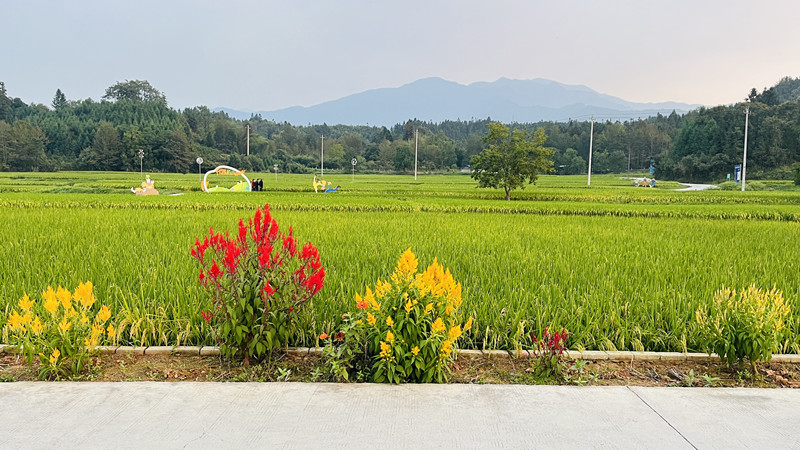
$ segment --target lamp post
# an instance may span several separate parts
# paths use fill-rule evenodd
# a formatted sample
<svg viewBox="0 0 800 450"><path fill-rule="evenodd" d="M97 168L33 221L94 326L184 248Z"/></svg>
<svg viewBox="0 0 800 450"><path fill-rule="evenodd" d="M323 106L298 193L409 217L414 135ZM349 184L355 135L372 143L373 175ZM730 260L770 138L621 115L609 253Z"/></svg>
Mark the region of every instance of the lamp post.
<svg viewBox="0 0 800 450"><path fill-rule="evenodd" d="M278 164L274 164L273 169L274 167L275 175L275 180L277 184L277 180L278 166L279 168Z"/></svg>
<svg viewBox="0 0 800 450"><path fill-rule="evenodd" d="M138 151L138 155L140 159L140 177L144 176L143 175L143 165L144 151L143 149L139 149Z"/></svg>
<svg viewBox="0 0 800 450"><path fill-rule="evenodd" d="M200 177L201 185L202 183L202 175L201 166L204 161L202 157L198 157L196 160L196 162L198 165L198 172Z"/></svg>
<svg viewBox="0 0 800 450"><path fill-rule="evenodd" d="M351 161L352 167L352 180L354 183L354 170L357 163L357 158L353 157Z"/></svg>

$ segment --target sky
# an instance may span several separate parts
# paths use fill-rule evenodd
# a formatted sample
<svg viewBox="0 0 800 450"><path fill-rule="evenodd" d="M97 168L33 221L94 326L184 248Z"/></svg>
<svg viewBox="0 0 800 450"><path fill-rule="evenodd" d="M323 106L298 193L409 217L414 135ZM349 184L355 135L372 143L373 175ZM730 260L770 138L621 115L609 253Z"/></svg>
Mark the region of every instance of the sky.
<svg viewBox="0 0 800 450"><path fill-rule="evenodd" d="M729 104L742 100L751 89L772 86L783 76L800 77L800 2L793 0L742 1L738 0L550 0L439 1L317 0L277 1L213 0L3 0L0 9L0 75L9 96L49 106L58 88L71 100L100 99L106 88L121 80L146 80L166 95L170 107L180 108L202 105L250 111L271 110L297 105L310 106L374 88L397 87L425 77L439 77L464 84L501 78L524 79L543 78L583 86L633 102L673 101L708 105Z"/></svg>

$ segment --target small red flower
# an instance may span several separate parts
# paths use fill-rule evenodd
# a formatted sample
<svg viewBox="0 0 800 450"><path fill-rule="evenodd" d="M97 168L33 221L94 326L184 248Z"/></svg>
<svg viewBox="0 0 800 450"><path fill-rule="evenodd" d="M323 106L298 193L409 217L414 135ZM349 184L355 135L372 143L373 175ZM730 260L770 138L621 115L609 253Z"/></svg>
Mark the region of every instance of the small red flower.
<svg viewBox="0 0 800 450"><path fill-rule="evenodd" d="M209 312L205 311L201 311L201 313L200 314L204 321L208 324L213 316L213 314Z"/></svg>
<svg viewBox="0 0 800 450"><path fill-rule="evenodd" d="M366 301L361 301L357 303L356 307L359 309L367 309L368 305Z"/></svg>
<svg viewBox="0 0 800 450"><path fill-rule="evenodd" d="M343 340L345 336L343 332L339 332L334 336L334 340L338 341L342 341Z"/></svg>
<svg viewBox="0 0 800 450"><path fill-rule="evenodd" d="M199 282L200 284L204 284L205 275L202 269L201 269L199 273Z"/></svg>
<svg viewBox="0 0 800 450"><path fill-rule="evenodd" d="M269 281L267 280L265 285L262 289L262 300L266 303L268 298L272 297L276 291L276 289L270 285Z"/></svg>
<svg viewBox="0 0 800 450"><path fill-rule="evenodd" d="M291 305L288 309L288 311L291 311L289 312L293 311L293 307Z"/></svg>
<svg viewBox="0 0 800 450"><path fill-rule="evenodd" d="M324 340L328 338L330 336L326 333L322 333L319 337L320 340Z"/></svg>

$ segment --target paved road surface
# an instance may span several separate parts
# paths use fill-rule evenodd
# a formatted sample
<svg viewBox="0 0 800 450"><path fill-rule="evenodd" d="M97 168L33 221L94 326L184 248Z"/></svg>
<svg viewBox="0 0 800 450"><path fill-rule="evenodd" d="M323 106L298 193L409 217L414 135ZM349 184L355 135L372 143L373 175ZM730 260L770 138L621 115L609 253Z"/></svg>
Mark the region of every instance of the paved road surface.
<svg viewBox="0 0 800 450"><path fill-rule="evenodd" d="M700 184L680 183L683 185L688 186L688 187L680 189L675 189L678 191L691 191L704 190L711 189L715 187L715 185L709 184Z"/></svg>
<svg viewBox="0 0 800 450"><path fill-rule="evenodd" d="M481 448L799 448L800 439L800 390L776 389L589 387L492 385L413 385L393 386L362 384L132 382L128 383L17 383L0 383L0 448L257 448Z"/></svg>

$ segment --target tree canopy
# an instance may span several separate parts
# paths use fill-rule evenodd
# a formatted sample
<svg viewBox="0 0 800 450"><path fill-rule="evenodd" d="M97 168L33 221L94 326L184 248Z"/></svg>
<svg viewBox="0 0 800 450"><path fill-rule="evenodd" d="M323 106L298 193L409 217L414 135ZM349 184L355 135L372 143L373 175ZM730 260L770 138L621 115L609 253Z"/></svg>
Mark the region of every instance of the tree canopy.
<svg viewBox="0 0 800 450"><path fill-rule="evenodd" d="M540 128L531 132L515 129L511 131L504 125L497 122L489 123L489 129L484 140L490 147L471 157L472 177L478 181L480 188L501 188L505 191L506 199L510 201L510 192L515 189L520 188L524 189L524 183L534 183L540 174L553 172L553 149L543 146L547 139L544 129Z"/></svg>
<svg viewBox="0 0 800 450"><path fill-rule="evenodd" d="M113 100L127 100L148 102L153 101L166 104L166 98L164 94L153 87L148 81L142 80L127 80L124 82L119 82L107 88L102 99Z"/></svg>

